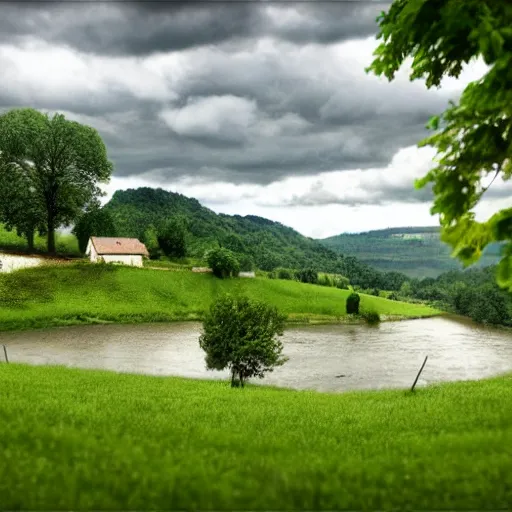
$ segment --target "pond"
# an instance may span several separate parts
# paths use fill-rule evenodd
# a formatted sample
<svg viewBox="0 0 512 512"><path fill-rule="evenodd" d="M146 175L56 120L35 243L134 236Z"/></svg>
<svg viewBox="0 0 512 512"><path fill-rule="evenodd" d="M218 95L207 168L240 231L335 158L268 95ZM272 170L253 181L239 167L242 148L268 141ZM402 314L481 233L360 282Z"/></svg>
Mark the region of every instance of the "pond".
<svg viewBox="0 0 512 512"><path fill-rule="evenodd" d="M288 362L263 379L253 382L300 389L313 389L321 391L340 391L358 389L405 388L410 387L426 355L429 359L417 385L446 381L483 378L512 370L512 332L479 326L470 322L443 317L429 319L382 323L375 327L360 325L301 326L288 329L283 337ZM199 378L228 378L228 372L213 372L205 369L204 356L197 342L202 326L196 322L170 324L118 325L95 325L11 333L0 333L0 344L6 344L10 361L34 364L60 364L70 366L159 375L170 375Z"/></svg>

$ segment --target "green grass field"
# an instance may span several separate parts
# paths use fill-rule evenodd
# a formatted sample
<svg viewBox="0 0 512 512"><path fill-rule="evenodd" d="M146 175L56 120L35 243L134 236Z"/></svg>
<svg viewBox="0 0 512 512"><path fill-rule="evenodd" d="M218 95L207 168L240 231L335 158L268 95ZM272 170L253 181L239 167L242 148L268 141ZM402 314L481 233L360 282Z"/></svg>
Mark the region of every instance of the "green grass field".
<svg viewBox="0 0 512 512"><path fill-rule="evenodd" d="M24 238L17 236L16 231L7 231L0 223L0 250L25 252L27 249L27 244ZM56 250L58 254L69 256L80 256L77 239L73 234L64 234L56 233ZM35 236L35 248L37 252L46 252L46 237Z"/></svg>
<svg viewBox="0 0 512 512"><path fill-rule="evenodd" d="M106 321L121 322L167 321L199 319L209 307L213 299L225 293L245 293L251 297L274 304L293 321L328 321L341 320L345 315L345 303L348 291L289 281L271 280L262 278L221 280L211 275L133 268L120 266L81 264L50 266L20 270L9 274L0 274L0 330L14 329ZM425 306L396 302L372 296L362 296L361 308L376 311L382 315L409 317L430 316L438 312Z"/></svg>
<svg viewBox="0 0 512 512"><path fill-rule="evenodd" d="M0 448L0 508L8 510L176 510L180 509L225 510L388 510L392 509L441 510L507 510L512 502L512 377L506 376L484 381L446 384L417 390L414 395L407 391L351 392L342 395L292 391L250 386L244 390L228 388L229 383L155 377L71 369L0 364L0 417L3 421Z"/></svg>

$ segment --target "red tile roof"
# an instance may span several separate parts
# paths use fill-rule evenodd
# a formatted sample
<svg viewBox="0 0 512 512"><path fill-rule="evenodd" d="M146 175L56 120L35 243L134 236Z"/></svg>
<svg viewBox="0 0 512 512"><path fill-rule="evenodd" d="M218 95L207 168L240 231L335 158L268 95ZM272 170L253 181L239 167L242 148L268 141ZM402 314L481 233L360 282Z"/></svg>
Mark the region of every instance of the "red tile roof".
<svg viewBox="0 0 512 512"><path fill-rule="evenodd" d="M100 255L137 255L150 256L144 244L137 239L133 238L120 238L98 237L91 237L91 241L96 251Z"/></svg>

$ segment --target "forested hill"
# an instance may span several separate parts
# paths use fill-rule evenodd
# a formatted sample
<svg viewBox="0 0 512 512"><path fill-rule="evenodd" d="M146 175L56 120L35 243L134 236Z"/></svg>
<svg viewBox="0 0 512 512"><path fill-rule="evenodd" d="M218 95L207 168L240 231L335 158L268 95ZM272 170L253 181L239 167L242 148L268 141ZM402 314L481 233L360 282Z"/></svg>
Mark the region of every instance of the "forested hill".
<svg viewBox="0 0 512 512"><path fill-rule="evenodd" d="M320 240L325 246L346 255L352 255L371 266L383 271L395 271L402 272L411 277L436 277L444 272L461 268L460 264L450 256L450 247L440 240L440 227L403 227L372 231L356 234L343 234ZM497 263L500 248L497 244L488 248L479 262L479 266L485 266Z"/></svg>
<svg viewBox="0 0 512 512"><path fill-rule="evenodd" d="M319 271L340 273L350 278L351 282L366 287L377 287L391 289L399 287L403 279L398 276L385 276L354 258L346 258L315 240L304 236L294 230L279 223L255 216L245 216L217 214L202 205L195 199L160 189L140 188L116 192L104 208L111 213L119 236L136 237L143 241L147 228L152 225L156 227L170 218L177 217L183 218L187 226L187 249L188 255L201 258L207 249L220 245L240 254L250 255L259 269L271 270L277 267L283 267L299 269L309 267ZM397 281L392 287L389 281L393 279Z"/></svg>

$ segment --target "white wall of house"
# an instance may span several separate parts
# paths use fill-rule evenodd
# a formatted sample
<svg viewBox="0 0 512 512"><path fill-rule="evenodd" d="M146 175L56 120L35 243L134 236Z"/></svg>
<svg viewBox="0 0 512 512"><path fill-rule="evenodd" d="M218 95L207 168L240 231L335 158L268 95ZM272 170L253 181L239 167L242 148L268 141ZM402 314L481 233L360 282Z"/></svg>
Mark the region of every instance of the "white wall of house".
<svg viewBox="0 0 512 512"><path fill-rule="evenodd" d="M127 265L139 267L143 267L143 259L141 255L102 255L101 258L107 263L121 263Z"/></svg>
<svg viewBox="0 0 512 512"><path fill-rule="evenodd" d="M90 258L90 261L94 263L98 261L98 255L93 245L89 239L89 241L86 250L86 256L87 254Z"/></svg>
<svg viewBox="0 0 512 512"><path fill-rule="evenodd" d="M40 265L45 261L41 258L20 256L15 255L11 255L0 253L0 272L5 273L24 268L34 267Z"/></svg>

